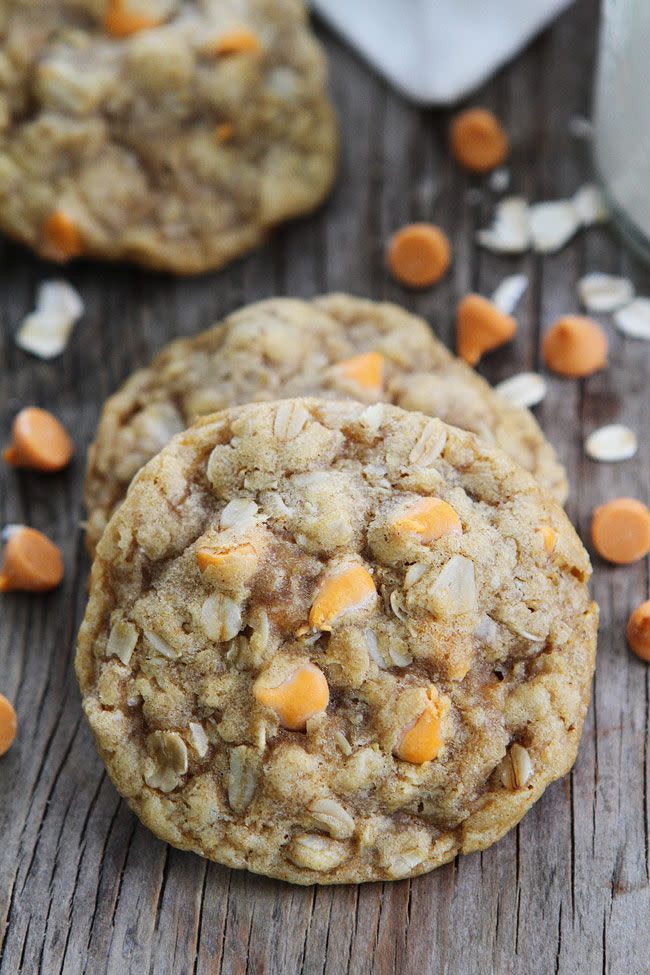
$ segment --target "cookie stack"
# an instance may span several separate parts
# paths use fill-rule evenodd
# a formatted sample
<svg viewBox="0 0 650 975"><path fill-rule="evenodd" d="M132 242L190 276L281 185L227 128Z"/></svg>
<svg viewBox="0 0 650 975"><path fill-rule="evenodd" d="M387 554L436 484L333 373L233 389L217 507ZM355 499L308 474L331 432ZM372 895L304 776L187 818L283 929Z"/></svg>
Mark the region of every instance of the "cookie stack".
<svg viewBox="0 0 650 975"><path fill-rule="evenodd" d="M278 298L245 308L202 335L173 343L106 403L89 460L86 490L89 547L94 556L89 603L79 638L77 669L86 714L111 778L146 825L168 842L226 864L299 883L362 882L415 876L466 852L485 848L514 826L551 781L566 773L574 761L590 693L598 614L587 590L590 560L559 504L566 496L566 474L529 411L507 404L475 373L437 342L424 322L393 306L335 294L308 302Z"/></svg>

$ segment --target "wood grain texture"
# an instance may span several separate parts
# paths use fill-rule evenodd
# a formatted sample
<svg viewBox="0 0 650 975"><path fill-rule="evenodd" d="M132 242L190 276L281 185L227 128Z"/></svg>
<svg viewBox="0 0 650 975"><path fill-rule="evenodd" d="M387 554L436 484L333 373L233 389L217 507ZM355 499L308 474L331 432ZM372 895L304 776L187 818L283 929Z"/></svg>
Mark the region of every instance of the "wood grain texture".
<svg viewBox="0 0 650 975"><path fill-rule="evenodd" d="M334 288L398 301L428 317L439 337L451 342L454 304L470 288L489 294L505 274L524 269L532 283L518 311L520 330L513 346L488 358L482 371L492 382L538 364L539 337L558 314L577 309L575 282L586 269L629 272L641 293L650 294L650 278L603 228L583 233L557 256L509 259L476 251L472 232L490 216L491 195L452 166L445 148L446 112L417 110L392 92L339 41L320 27L330 57L332 93L342 119L342 160L338 184L328 205L313 217L280 230L267 247L216 275L185 281L123 267L75 265L64 273L85 296L88 310L63 358L47 365L20 352L11 336L33 303L36 285L53 270L9 243L0 243L1 431L6 441L12 415L31 402L53 408L74 433L79 455L70 471L49 477L3 470L0 482L0 523L27 522L49 533L63 548L68 573L60 591L45 597L4 595L0 606L0 689L17 704L21 736L0 765L0 975L104 975L235 975L273 973L292 975L504 975L647 974L650 970L648 827L648 670L625 650L624 623L631 608L648 594L648 563L619 570L595 563L594 591L603 611L594 697L577 763L569 778L553 785L516 830L487 852L467 857L416 881L347 888L304 889L231 871L164 846L141 826L107 781L82 718L72 662L76 630L83 610L88 565L82 548L80 496L84 454L104 396L175 334L193 334L242 303L274 294L311 295ZM513 138L512 188L534 198L557 198L574 190L589 173L588 155L567 131L571 115L589 110L597 15L597 0L582 0L475 97L502 115ZM650 497L650 351L646 344L621 339L610 326L610 369L580 384L550 378L550 394L537 412L567 466L573 485L568 512L586 538L592 505L617 493ZM445 227L453 239L455 258L451 272L439 286L418 296L403 291L383 271L386 236L409 219L431 219ZM597 465L583 456L584 434L613 419L628 423L641 434L642 447L636 459L620 465Z"/></svg>

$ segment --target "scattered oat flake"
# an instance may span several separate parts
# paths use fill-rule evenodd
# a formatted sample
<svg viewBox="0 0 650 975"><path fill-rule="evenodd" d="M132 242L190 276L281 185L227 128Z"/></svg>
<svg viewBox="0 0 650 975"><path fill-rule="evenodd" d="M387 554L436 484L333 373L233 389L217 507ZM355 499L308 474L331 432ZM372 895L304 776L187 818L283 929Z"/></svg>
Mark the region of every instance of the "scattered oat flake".
<svg viewBox="0 0 650 975"><path fill-rule="evenodd" d="M623 424L610 424L602 427L592 432L585 441L585 451L590 458L603 462L616 462L629 459L636 454L638 447L638 440L635 432Z"/></svg>
<svg viewBox="0 0 650 975"><path fill-rule="evenodd" d="M608 217L608 210L602 193L598 186L594 184L585 184L577 190L572 199L572 203L576 210L583 226L587 227L595 224L604 222Z"/></svg>
<svg viewBox="0 0 650 975"><path fill-rule="evenodd" d="M584 184L571 199L538 202L529 206L526 200L519 196L506 197L497 203L494 219L491 227L477 231L476 238L480 245L497 253L521 253L532 247L537 253L553 253L561 249L581 227L586 227L607 220L608 213L602 193L595 184Z"/></svg>
<svg viewBox="0 0 650 975"><path fill-rule="evenodd" d="M505 278L499 285L494 292L492 296L492 302L498 309L506 314L512 314L528 287L528 277L524 274L517 274Z"/></svg>
<svg viewBox="0 0 650 975"><path fill-rule="evenodd" d="M70 320L74 323L80 319L85 310L83 301L77 290L64 280L55 279L42 282L38 291L36 305L37 312L46 314L57 315L63 319Z"/></svg>
<svg viewBox="0 0 650 975"><path fill-rule="evenodd" d="M189 732L192 744L200 757L204 757L207 753L209 745L209 740L203 727L200 723L190 722L189 725Z"/></svg>
<svg viewBox="0 0 650 975"><path fill-rule="evenodd" d="M511 181L511 175L509 169L502 167L494 170L489 176L488 181L489 188L496 193L503 193L509 188Z"/></svg>
<svg viewBox="0 0 650 975"><path fill-rule="evenodd" d="M51 359L61 354L67 345L72 329L84 311L83 301L77 291L64 280L51 280L42 283L38 292L35 311L25 318L15 337L16 344L23 349L43 359Z"/></svg>
<svg viewBox="0 0 650 975"><path fill-rule="evenodd" d="M519 196L511 196L503 199L497 203L493 222L491 227L477 231L476 238L478 243L482 246L497 253L522 253L530 247L530 230L528 212L528 205L525 199Z"/></svg>
<svg viewBox="0 0 650 975"><path fill-rule="evenodd" d="M567 200L559 200L536 203L529 208L529 221L533 249L540 253L553 253L559 250L575 235L581 224L580 218L577 210L573 203Z"/></svg>
<svg viewBox="0 0 650 975"><path fill-rule="evenodd" d="M16 335L15 340L19 347L43 359L51 359L61 354L66 346L74 323L62 321L60 317L34 312L26 317Z"/></svg>
<svg viewBox="0 0 650 975"><path fill-rule="evenodd" d="M511 746L510 753L514 784L514 788L523 788L533 774L534 770L530 755L526 748L515 743Z"/></svg>
<svg viewBox="0 0 650 975"><path fill-rule="evenodd" d="M634 287L630 279L614 276L600 272L593 272L580 279L577 286L578 294L581 302L586 309L592 312L608 313L614 311L631 302L634 297Z"/></svg>
<svg viewBox="0 0 650 975"><path fill-rule="evenodd" d="M515 405L523 407L531 407L540 403L546 395L547 389L547 382L541 375L531 372L525 372L513 376L499 383L495 388L496 392Z"/></svg>
<svg viewBox="0 0 650 975"><path fill-rule="evenodd" d="M614 313L614 321L616 326L621 332L629 337L646 340L650 340L650 298L637 298L629 304Z"/></svg>

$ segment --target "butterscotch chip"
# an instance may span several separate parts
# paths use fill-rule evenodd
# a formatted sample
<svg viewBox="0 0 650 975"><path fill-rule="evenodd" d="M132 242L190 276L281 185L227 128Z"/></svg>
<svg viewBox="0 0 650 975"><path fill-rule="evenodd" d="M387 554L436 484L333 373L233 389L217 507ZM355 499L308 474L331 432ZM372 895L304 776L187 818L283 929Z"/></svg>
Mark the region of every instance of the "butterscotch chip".
<svg viewBox="0 0 650 975"><path fill-rule="evenodd" d="M478 294L471 294L464 297L458 305L456 326L457 336L457 352L466 361L472 365L477 365L483 355L509 342L515 336L517 328L516 320L499 309L489 300Z"/></svg>
<svg viewBox="0 0 650 975"><path fill-rule="evenodd" d="M9 529L0 564L0 592L22 591L31 592L44 592L54 589L61 583L64 573L64 566L60 548L42 533L32 528L17 524Z"/></svg>
<svg viewBox="0 0 650 975"><path fill-rule="evenodd" d="M260 41L256 34L248 30L237 29L217 36L213 43L207 47L215 55L260 54L262 46Z"/></svg>
<svg viewBox="0 0 650 975"><path fill-rule="evenodd" d="M593 512L591 530L592 539L595 549L602 558L615 564L631 564L646 556L650 550L650 509L641 501L631 498L617 498L595 508Z"/></svg>
<svg viewBox="0 0 650 975"><path fill-rule="evenodd" d="M253 687L253 694L258 702L271 710L277 717L281 726L292 731L304 731L309 720L326 709L329 701L329 690L326 678L319 668L307 662L298 665L280 685L267 686L264 674L258 679Z"/></svg>
<svg viewBox="0 0 650 975"><path fill-rule="evenodd" d="M466 169L482 173L493 169L504 162L509 152L509 142L508 137L501 123L490 110L479 108L469 108L456 115L452 121L449 134L451 151L457 162Z"/></svg>
<svg viewBox="0 0 650 975"><path fill-rule="evenodd" d="M645 661L650 661L650 599L636 607L629 617L626 629L627 640L630 647L639 658Z"/></svg>
<svg viewBox="0 0 650 975"><path fill-rule="evenodd" d="M530 411L497 396L485 381L438 342L425 322L394 305L371 302L344 295L332 295L309 302L290 299L274 299L246 307L197 337L179 340L166 347L148 367L135 373L104 406L96 438L90 451L85 496L89 515L87 537L92 552L114 508L120 503L134 474L176 433L188 426L197 416L238 403L302 395L357 399L372 404L385 401L427 413L475 433L509 453L520 464L533 472L542 485L563 502L568 491L565 472ZM436 438L426 435L414 451L413 460L424 464L437 450ZM281 413L277 423L294 431L302 421L299 410ZM333 536L340 533L339 508L348 502L344 496L333 507L328 532ZM368 416L369 429L374 422L372 411ZM310 489L318 495L317 484Z"/></svg>
<svg viewBox="0 0 650 975"><path fill-rule="evenodd" d="M372 576L366 568L359 564L344 567L326 575L316 594L309 613L309 624L313 629L331 632L344 615L354 613L371 604L376 600L377 592Z"/></svg>
<svg viewBox="0 0 650 975"><path fill-rule="evenodd" d="M436 687L432 685L427 691L422 710L415 720L401 732L394 754L400 759L416 765L420 765L435 759L443 746L442 722L449 707L449 699L440 697Z"/></svg>
<svg viewBox="0 0 650 975"><path fill-rule="evenodd" d="M432 224L418 223L408 225L397 231L390 240L387 251L388 266L396 280L408 287L425 288L437 282L447 272L451 259L451 246L448 238L442 229Z"/></svg>
<svg viewBox="0 0 650 975"><path fill-rule="evenodd" d="M607 363L608 340L606 334L600 325L588 317L577 315L566 315L555 322L546 333L542 341L542 355L547 366L559 375L576 378L588 376L605 367Z"/></svg>
<svg viewBox="0 0 650 975"><path fill-rule="evenodd" d="M487 847L514 825L551 781L567 772L574 760L589 697L595 650L598 608L589 600L589 558L559 505L505 454L442 421L382 403L302 399L239 406L205 417L170 441L141 471L99 541L76 661L84 709L110 777L145 824L163 839L222 863L303 884L396 879L426 872L460 853Z"/></svg>
<svg viewBox="0 0 650 975"><path fill-rule="evenodd" d="M557 533L554 528L548 525L542 525L538 530L540 534L545 552L549 555L554 551L557 541Z"/></svg>
<svg viewBox="0 0 650 975"><path fill-rule="evenodd" d="M102 22L105 32L117 38L124 38L162 24L174 3L169 0L106 0L106 4Z"/></svg>
<svg viewBox="0 0 650 975"><path fill-rule="evenodd" d="M14 742L17 731L17 720L16 713L11 702L4 695L0 694L0 757L6 753Z"/></svg>
<svg viewBox="0 0 650 975"><path fill-rule="evenodd" d="M275 224L313 210L326 196L335 175L337 148L336 122L326 94L325 58L308 25L303 1L241 0L235 4L186 0L3 0L0 7L0 228L47 258L62 262L81 256L133 262L186 275L219 267L259 245Z"/></svg>
<svg viewBox="0 0 650 975"><path fill-rule="evenodd" d="M62 424L49 412L37 407L26 407L15 416L12 426L12 442L3 452L3 459L12 466L19 468L23 467L48 472L61 470L70 463L74 450L73 442Z"/></svg>
<svg viewBox="0 0 650 975"><path fill-rule="evenodd" d="M61 210L55 210L44 220L41 230L41 242L40 249L44 256L57 261L65 261L71 258L80 256L83 252L83 242L82 235L77 224L74 219Z"/></svg>

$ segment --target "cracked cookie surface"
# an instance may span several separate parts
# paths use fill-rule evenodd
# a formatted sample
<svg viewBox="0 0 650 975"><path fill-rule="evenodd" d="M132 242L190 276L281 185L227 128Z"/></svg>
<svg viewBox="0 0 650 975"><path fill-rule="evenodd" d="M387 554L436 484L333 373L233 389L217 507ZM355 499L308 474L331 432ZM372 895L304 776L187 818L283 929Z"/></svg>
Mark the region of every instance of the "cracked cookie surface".
<svg viewBox="0 0 650 975"><path fill-rule="evenodd" d="M333 180L336 161L336 125L325 91L325 62L320 48L308 27L301 0L8 0L0 6L0 228L44 256L60 260L81 256L129 260L181 274L217 268L259 244L273 225L311 210L321 202Z"/></svg>
<svg viewBox="0 0 650 975"><path fill-rule="evenodd" d="M290 396L351 397L371 403L382 400L439 417L452 424L479 434L487 443L495 443L535 476L561 502L567 497L566 473L530 411L513 405L494 392L486 381L450 352L433 335L426 322L392 304L378 303L345 295L330 295L310 301L277 298L251 305L227 317L224 322L195 337L177 340L164 348L148 367L134 373L104 406L94 444L90 448L85 493L88 514L87 539L92 552L113 510L122 500L132 476L175 434L186 428L198 415L253 400L269 400Z"/></svg>
<svg viewBox="0 0 650 975"><path fill-rule="evenodd" d="M86 715L112 780L144 823L165 841L226 864L298 883L355 882L416 876L464 853L487 847L513 826L553 780L567 772L575 757L589 697L595 656L597 609L588 596L589 558L562 509L508 455L437 419L389 405L301 399L241 406L208 416L177 436L139 472L99 543L75 662Z"/></svg>

